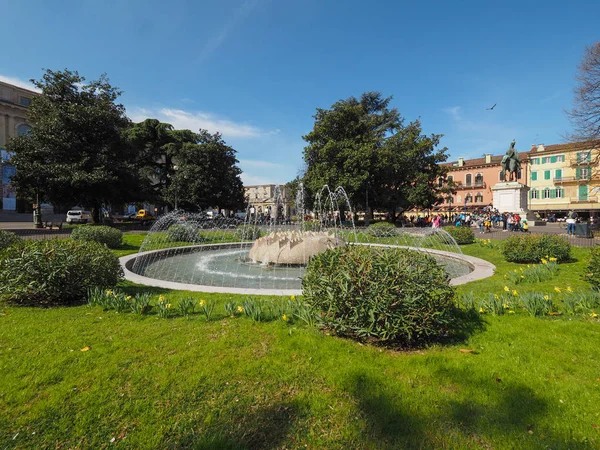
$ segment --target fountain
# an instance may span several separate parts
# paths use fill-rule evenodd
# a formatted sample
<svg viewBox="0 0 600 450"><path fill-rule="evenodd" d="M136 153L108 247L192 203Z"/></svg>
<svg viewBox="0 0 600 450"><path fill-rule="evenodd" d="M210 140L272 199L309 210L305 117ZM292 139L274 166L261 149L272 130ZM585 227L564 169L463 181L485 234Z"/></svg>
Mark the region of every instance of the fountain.
<svg viewBox="0 0 600 450"><path fill-rule="evenodd" d="M492 275L494 267L487 262L464 255L452 237L442 229L392 228L386 233L373 234L369 229L356 229L354 222L354 214L345 192L341 187L333 191L326 185L316 196L312 215L308 215L305 206L303 188L299 189L296 199L297 220L292 223L280 219L276 213L269 223L261 222L258 216L250 214L250 206L243 222L236 218L211 217L203 213L190 214L183 211L174 211L159 218L146 237L138 253L121 259L127 279L137 283L176 289L217 292L275 295L301 295L301 281L307 263L311 257L323 251L345 245L362 245L411 248L430 253L449 273L453 285ZM281 191L276 198L275 210L279 211L282 201Z"/></svg>

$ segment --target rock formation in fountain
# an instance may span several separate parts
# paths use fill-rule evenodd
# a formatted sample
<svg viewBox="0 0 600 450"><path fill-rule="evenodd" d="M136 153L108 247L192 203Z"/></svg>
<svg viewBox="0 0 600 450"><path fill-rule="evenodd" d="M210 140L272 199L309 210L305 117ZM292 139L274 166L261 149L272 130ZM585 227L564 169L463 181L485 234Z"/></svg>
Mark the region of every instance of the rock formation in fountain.
<svg viewBox="0 0 600 450"><path fill-rule="evenodd" d="M343 239L324 232L309 232L285 231L283 232L275 232L256 240L253 245L249 253L249 257L252 261L267 264L290 264L294 265L307 264L310 257L329 249L345 245Z"/></svg>

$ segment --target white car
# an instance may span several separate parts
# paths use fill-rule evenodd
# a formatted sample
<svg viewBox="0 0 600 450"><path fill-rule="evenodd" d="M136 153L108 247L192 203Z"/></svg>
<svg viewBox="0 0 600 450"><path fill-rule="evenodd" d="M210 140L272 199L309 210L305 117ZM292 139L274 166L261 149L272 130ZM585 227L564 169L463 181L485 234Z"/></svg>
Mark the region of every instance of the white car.
<svg viewBox="0 0 600 450"><path fill-rule="evenodd" d="M86 223L92 220L92 216L90 211L78 210L71 210L67 212L66 221L68 223Z"/></svg>

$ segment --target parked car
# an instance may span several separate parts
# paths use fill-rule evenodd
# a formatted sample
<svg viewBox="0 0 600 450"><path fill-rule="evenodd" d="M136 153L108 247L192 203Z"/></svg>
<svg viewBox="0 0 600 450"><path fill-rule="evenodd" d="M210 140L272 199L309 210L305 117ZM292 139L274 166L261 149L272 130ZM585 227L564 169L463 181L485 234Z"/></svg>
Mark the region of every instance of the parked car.
<svg viewBox="0 0 600 450"><path fill-rule="evenodd" d="M142 209L140 210L139 210L135 218L136 220L140 220L144 221L149 220L154 220L155 218L149 211Z"/></svg>
<svg viewBox="0 0 600 450"><path fill-rule="evenodd" d="M66 223L82 223L84 224L92 220L92 215L90 211L80 210L68 210L66 217Z"/></svg>

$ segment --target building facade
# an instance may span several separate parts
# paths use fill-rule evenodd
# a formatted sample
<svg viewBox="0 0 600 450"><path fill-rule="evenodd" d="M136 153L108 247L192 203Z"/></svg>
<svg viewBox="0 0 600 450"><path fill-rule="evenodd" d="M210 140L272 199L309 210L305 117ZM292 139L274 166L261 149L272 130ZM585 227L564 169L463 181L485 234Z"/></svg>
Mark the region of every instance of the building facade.
<svg viewBox="0 0 600 450"><path fill-rule="evenodd" d="M1 175L1 185L2 195L0 200L1 204L1 209L11 211L17 210L17 197L15 189L11 185L10 179L16 172L14 166L10 165L10 154L7 153L6 148L9 139L26 133L31 128L27 123L27 111L32 99L37 93L26 89L2 82L0 82L0 154L3 163L0 167Z"/></svg>
<svg viewBox="0 0 600 450"><path fill-rule="evenodd" d="M444 164L449 169L446 178L446 183L452 183L455 193L447 196L443 204L437 207L442 211L458 211L462 210L473 211L493 204L492 186L501 181L501 162L504 155L494 156L488 153L482 158L468 159L460 158L456 161ZM521 176L517 181L525 184L527 177L526 164L522 164Z"/></svg>
<svg viewBox="0 0 600 450"><path fill-rule="evenodd" d="M528 153L529 178L527 183L530 187L529 200L529 209L544 217L551 213L557 213L561 215L572 210L580 212L585 216L592 215L597 216L600 212L598 201L600 197L600 170L598 162L600 157L600 141L594 142L559 144L546 146L542 145L533 146Z"/></svg>
<svg viewBox="0 0 600 450"><path fill-rule="evenodd" d="M295 213L292 209L293 204L293 200L289 198L289 188L275 184L268 184L266 185L260 185L244 186L245 193L245 197L250 208L250 213L254 214L258 217L268 217L274 219L288 219Z"/></svg>

